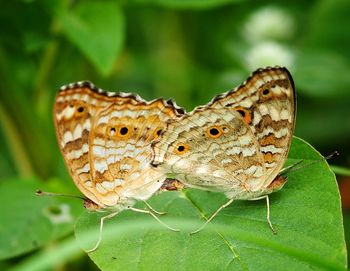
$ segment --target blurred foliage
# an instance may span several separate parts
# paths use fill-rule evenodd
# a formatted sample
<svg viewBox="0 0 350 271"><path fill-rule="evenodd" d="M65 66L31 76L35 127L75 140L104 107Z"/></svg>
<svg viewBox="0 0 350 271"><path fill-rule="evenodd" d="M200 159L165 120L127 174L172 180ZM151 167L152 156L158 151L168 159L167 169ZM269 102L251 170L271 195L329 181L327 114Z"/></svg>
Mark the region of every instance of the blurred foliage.
<svg viewBox="0 0 350 271"><path fill-rule="evenodd" d="M124 0L116 1L22 0L1 1L0 18L0 144L0 189L9 192L21 182L28 192L34 182L52 191L78 194L68 175L59 152L54 133L52 119L52 106L55 93L61 85L80 80L90 80L100 87L108 90L136 92L146 99L151 99L161 96L168 98L173 97L178 104L190 110L197 105L207 103L212 97L241 83L256 68L268 65L284 65L292 72L297 89L298 110L296 134L310 142L325 155L337 149L342 155L330 163L350 167L350 31L350 2L346 0L280 1L208 0ZM24 253L58 237L62 238L72 231L71 221L60 230L35 244L27 244L19 254ZM33 203L32 194L17 192L7 198L22 197L23 208L51 202ZM80 257L70 263L62 263L63 267L94 268ZM0 263L0 269L4 269L27 256L21 256ZM75 218L79 210L71 199L55 203L68 203ZM21 214L19 205L3 205ZM345 228L349 237L349 216L347 211ZM33 218L28 215L28 221L37 221ZM46 227L43 221L38 227Z"/></svg>

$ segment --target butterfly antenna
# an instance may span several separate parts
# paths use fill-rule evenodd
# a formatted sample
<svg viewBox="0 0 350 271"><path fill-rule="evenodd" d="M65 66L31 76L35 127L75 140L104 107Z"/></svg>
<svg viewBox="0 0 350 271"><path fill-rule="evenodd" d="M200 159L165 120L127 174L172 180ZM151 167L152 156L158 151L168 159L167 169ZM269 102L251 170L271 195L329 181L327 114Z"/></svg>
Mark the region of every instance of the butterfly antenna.
<svg viewBox="0 0 350 271"><path fill-rule="evenodd" d="M329 160L333 158L334 156L338 156L341 154L337 151L335 151L333 152L327 156L323 158L326 160Z"/></svg>
<svg viewBox="0 0 350 271"><path fill-rule="evenodd" d="M47 192L37 189L39 190L36 190L35 194L38 196L60 196L65 197L76 198L81 199L85 201L86 199L83 197L75 195L71 195L65 194L55 193Z"/></svg>
<svg viewBox="0 0 350 271"><path fill-rule="evenodd" d="M333 158L334 156L338 156L339 154L339 152L337 151L335 151L330 154L326 156L323 157L323 159L317 160L304 165L300 165L299 167L295 167L300 164L305 160L301 160L287 167L282 169L280 173L280 175L284 175L297 171L302 168L315 164L320 162L329 160Z"/></svg>

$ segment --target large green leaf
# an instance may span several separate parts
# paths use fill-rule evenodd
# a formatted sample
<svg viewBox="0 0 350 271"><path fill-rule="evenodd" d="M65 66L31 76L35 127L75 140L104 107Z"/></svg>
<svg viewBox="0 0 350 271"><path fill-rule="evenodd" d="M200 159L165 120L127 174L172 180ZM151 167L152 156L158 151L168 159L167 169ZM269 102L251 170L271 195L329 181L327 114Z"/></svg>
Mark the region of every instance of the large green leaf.
<svg viewBox="0 0 350 271"><path fill-rule="evenodd" d="M43 184L35 180L30 180L4 180L0 182L0 196L1 200L0 211L1 216L0 231L0 259L4 259L16 256L33 250L72 231L75 219L79 211L76 203L63 203L56 198L38 197L35 194L36 189L41 188Z"/></svg>
<svg viewBox="0 0 350 271"><path fill-rule="evenodd" d="M83 1L78 3L77 7L72 10L68 10L60 14L60 18L63 32L71 42L77 46L95 66L102 75L108 75L112 70L114 64L118 56L121 51L124 40L124 19L122 11L116 3L108 2Z"/></svg>
<svg viewBox="0 0 350 271"><path fill-rule="evenodd" d="M270 197L272 222L279 234L273 235L266 222L266 209L264 201L245 201L235 202L221 212L207 228L195 235L189 235L190 231L195 229L203 223L202 216L207 217L227 200L222 194L191 190L179 192L165 192L149 200L153 207L169 213L160 218L171 226L180 228L182 232L173 232L162 227L149 216L129 211L122 212L106 224L103 234L103 241L97 250L89 255L101 270L274 270L278 269L289 270L342 270L346 268L346 251L339 195L334 175L320 154L302 140L294 138L289 156L288 163L303 159L305 165L315 161L319 162L290 173L288 182L283 189ZM79 218L76 228L77 238L86 250L91 248L97 240L97 231L92 234L86 230L92 227L97 230L101 215L85 214Z"/></svg>

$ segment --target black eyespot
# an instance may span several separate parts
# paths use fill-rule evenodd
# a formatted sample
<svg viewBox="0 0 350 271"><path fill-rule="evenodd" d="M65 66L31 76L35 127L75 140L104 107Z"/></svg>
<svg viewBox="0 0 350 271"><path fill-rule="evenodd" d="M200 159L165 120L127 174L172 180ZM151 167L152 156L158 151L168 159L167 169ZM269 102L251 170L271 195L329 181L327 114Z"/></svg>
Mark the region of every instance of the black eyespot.
<svg viewBox="0 0 350 271"><path fill-rule="evenodd" d="M120 134L122 135L126 135L128 132L128 128L126 127L122 127L120 130Z"/></svg>
<svg viewBox="0 0 350 271"><path fill-rule="evenodd" d="M182 152L186 149L185 148L183 145L179 145L181 146L178 146L177 150L180 152Z"/></svg>
<svg viewBox="0 0 350 271"><path fill-rule="evenodd" d="M210 132L210 134L214 136L219 134L219 130L216 128L211 128L209 132Z"/></svg>
<svg viewBox="0 0 350 271"><path fill-rule="evenodd" d="M157 130L156 134L159 136L161 134L162 130L160 129L158 130Z"/></svg>
<svg viewBox="0 0 350 271"><path fill-rule="evenodd" d="M116 130L113 126L111 129L110 127L110 132L113 133L117 132L116 131Z"/></svg>
<svg viewBox="0 0 350 271"><path fill-rule="evenodd" d="M262 95L268 95L270 93L269 89L264 89L262 93L264 94Z"/></svg>
<svg viewBox="0 0 350 271"><path fill-rule="evenodd" d="M244 110L239 109L239 110L236 111L243 117L245 117L246 113Z"/></svg>
<svg viewBox="0 0 350 271"><path fill-rule="evenodd" d="M84 111L84 107L80 106L81 107L78 107L77 111L81 113Z"/></svg>

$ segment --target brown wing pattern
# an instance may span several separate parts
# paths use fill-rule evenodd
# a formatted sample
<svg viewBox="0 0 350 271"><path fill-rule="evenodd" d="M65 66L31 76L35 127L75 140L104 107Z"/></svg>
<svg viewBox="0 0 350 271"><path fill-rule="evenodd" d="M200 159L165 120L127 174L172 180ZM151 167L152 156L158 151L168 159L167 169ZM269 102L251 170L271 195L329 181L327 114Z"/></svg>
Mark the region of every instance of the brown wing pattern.
<svg viewBox="0 0 350 271"><path fill-rule="evenodd" d="M243 121L240 117L239 113L233 112L227 108L201 108L183 117L178 121L170 121L169 124L160 141L155 144L155 157L153 164L167 172L175 174L175 177L189 186L207 190L225 192L232 189L239 190L248 180L248 176L250 182L259 181L261 176L246 175L241 173L243 170L259 166L263 163L262 159L257 153L258 147L252 132Z"/></svg>
<svg viewBox="0 0 350 271"><path fill-rule="evenodd" d="M169 120L168 125L160 140L154 144L155 157L152 163L164 171L174 174L176 178L189 186L216 191L223 191L233 198L254 198L272 182L282 167L288 152L293 132L295 119L295 96L293 83L289 72L284 68L275 67L256 70L247 81L237 88L214 98L208 105L195 108L192 112L185 115L179 120Z"/></svg>
<svg viewBox="0 0 350 271"><path fill-rule="evenodd" d="M256 70L247 81L237 88L225 94L215 97L208 106L215 108L227 107L238 112L246 124L248 124L258 142L259 150L264 160L264 166L266 169L265 177L266 175L265 185L270 183L278 173L282 167L288 152L294 130L296 110L295 90L293 81L291 76L286 68L276 67Z"/></svg>
<svg viewBox="0 0 350 271"><path fill-rule="evenodd" d="M90 185L96 189L99 195L104 195L101 198L106 205L115 205L122 198L146 199L161 187L163 181L166 177L163 173L156 170L150 164L153 158L151 144L165 128L165 124L168 119L177 117L172 107L166 107L163 100L158 99L148 104L140 104L136 105L128 104L115 104L102 111L96 116L90 138L91 147L90 154L92 183Z"/></svg>
<svg viewBox="0 0 350 271"><path fill-rule="evenodd" d="M128 168L126 160L135 163L135 156L140 154L127 149L128 153L122 152L119 147L124 142L137 136L144 139L141 144L143 144L142 155L147 156L143 161L145 165L151 155L150 143L159 129L163 127L166 120L184 112L170 101L166 102L160 99L148 103L135 94L105 92L89 82L78 82L62 87L56 97L54 108L54 120L58 142L66 165L76 185L86 197L102 207L117 205L118 201L128 196L120 193L121 188L128 183L119 181ZM114 164L116 156L107 157L106 153L120 152L119 157L124 155L124 163ZM125 126L134 135L129 137L121 135L124 131L119 130ZM159 179L159 175L153 177L150 171L146 182L155 182ZM150 187L142 196L146 197L154 187ZM134 165L129 173L136 170L137 165ZM99 152L98 147L104 147L103 153ZM127 116L127 112L135 111L133 115ZM136 186L141 184L134 179ZM102 170L107 166L108 171ZM113 136L112 126L115 131ZM121 136L118 139L117 134Z"/></svg>

